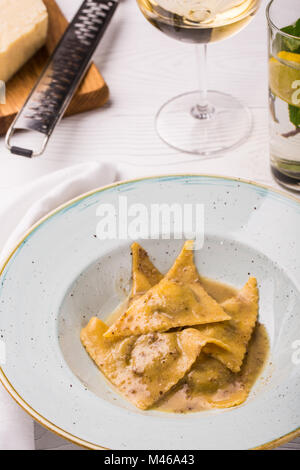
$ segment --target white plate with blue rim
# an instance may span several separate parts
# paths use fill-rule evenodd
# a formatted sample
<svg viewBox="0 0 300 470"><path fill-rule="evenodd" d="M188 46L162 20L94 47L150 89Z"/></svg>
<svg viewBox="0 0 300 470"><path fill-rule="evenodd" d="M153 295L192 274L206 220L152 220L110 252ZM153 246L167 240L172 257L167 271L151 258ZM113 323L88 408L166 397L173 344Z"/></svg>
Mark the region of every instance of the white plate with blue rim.
<svg viewBox="0 0 300 470"><path fill-rule="evenodd" d="M37 421L59 435L86 448L97 449L241 449L274 447L300 435L300 202L295 197L249 182L221 177L194 175L180 175L146 178L112 185L82 196L62 206L37 223L20 242L2 268L0 280L0 321L1 359L0 379L13 398ZM271 343L269 360L246 402L241 406L225 410L212 410L182 415L139 410L115 393L87 355L80 342L80 330L95 313L104 320L130 289L131 264L130 249L131 240L119 239L101 240L96 236L100 205L109 204L118 207L120 196L126 196L128 206L139 202L149 207L153 204L202 204L205 212L203 249L196 251L196 263L200 272L209 277L241 287L251 274L257 277L260 289L260 322L266 326ZM182 244L182 240L149 239L141 241L163 273L168 270Z"/></svg>

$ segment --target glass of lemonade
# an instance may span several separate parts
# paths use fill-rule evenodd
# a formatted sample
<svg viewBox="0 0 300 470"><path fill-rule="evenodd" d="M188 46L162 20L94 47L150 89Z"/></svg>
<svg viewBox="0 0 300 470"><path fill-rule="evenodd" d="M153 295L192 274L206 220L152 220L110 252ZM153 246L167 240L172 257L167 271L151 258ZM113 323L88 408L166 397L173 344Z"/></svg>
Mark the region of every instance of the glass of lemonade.
<svg viewBox="0 0 300 470"><path fill-rule="evenodd" d="M270 119L270 139L271 169L276 180L285 187L300 192L300 0L272 0L267 9L267 15L269 26L269 97Z"/></svg>
<svg viewBox="0 0 300 470"><path fill-rule="evenodd" d="M197 45L197 52L199 80L199 87L197 91L185 93L169 100L160 110L157 115L156 126L159 136L172 147L182 151L199 155L203 157L214 156L238 145L245 141L251 130L251 115L248 109L235 98L227 94L207 89L207 45L230 37L237 33L249 23L259 8L260 0L137 0L139 6L146 19L154 26L165 34L175 39Z"/></svg>

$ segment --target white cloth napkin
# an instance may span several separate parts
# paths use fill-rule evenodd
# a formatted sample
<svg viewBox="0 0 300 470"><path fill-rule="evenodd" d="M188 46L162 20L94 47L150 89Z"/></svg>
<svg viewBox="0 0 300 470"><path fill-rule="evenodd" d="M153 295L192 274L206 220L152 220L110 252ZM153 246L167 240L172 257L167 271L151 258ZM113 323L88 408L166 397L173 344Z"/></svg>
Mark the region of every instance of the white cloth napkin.
<svg viewBox="0 0 300 470"><path fill-rule="evenodd" d="M36 222L50 211L67 201L86 192L113 182L117 180L117 172L110 164L91 162L86 164L75 165L48 175L39 179L32 184L25 186L15 199L10 207L0 214L1 238L0 243L6 241L0 256L1 264L25 232ZM34 429L32 420L13 400L0 384L0 450L34 450Z"/></svg>

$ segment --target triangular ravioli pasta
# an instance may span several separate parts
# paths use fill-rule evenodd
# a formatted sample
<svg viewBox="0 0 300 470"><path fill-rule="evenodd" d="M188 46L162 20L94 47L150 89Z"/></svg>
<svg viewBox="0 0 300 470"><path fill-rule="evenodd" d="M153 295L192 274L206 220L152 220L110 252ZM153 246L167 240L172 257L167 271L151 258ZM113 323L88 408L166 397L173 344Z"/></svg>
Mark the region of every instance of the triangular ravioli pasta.
<svg viewBox="0 0 300 470"><path fill-rule="evenodd" d="M131 303L135 300L140 296L148 291L152 287L161 281L163 276L157 269L150 260L147 252L136 242L131 245L132 259L132 282L133 280L129 303Z"/></svg>
<svg viewBox="0 0 300 470"><path fill-rule="evenodd" d="M211 297L207 293L200 284L199 276L193 261L192 242L187 242L172 268L162 280L134 302L127 310L109 329L104 336L108 338L117 338L135 335L139 335L159 331L166 331L173 328L190 326L224 321L231 318L218 303Z"/></svg>
<svg viewBox="0 0 300 470"><path fill-rule="evenodd" d="M230 371L227 367L217 360L202 353L196 362L191 371L187 374L186 381L189 390L188 394L192 397L196 397L206 401L211 408L227 408L239 405L245 401L249 392L242 378L242 374L238 375Z"/></svg>
<svg viewBox="0 0 300 470"><path fill-rule="evenodd" d="M239 383L244 394L241 391L239 395L237 389L232 393L231 397L226 397L226 394L222 396L222 393L217 394L213 397L214 403L220 407L224 407L228 404L229 400L235 400L235 404L230 404L231 407L241 403L246 399L263 368L266 362L269 350L269 338L265 326L259 323L257 323L254 329L247 348L247 352L244 358L242 366L238 374L237 373L235 383ZM244 396L244 400L242 400L242 395Z"/></svg>
<svg viewBox="0 0 300 470"><path fill-rule="evenodd" d="M209 339L209 343L204 347L204 352L219 360L234 373L239 372L252 334L258 317L258 295L257 280L251 277L246 284L239 292L237 296L227 300L222 304L223 308L231 317L231 319L220 324L198 326L197 328L203 335Z"/></svg>
<svg viewBox="0 0 300 470"><path fill-rule="evenodd" d="M268 338L265 328L261 325L257 325L254 331L247 350L247 354L239 373L234 373L218 360L201 353L191 369L177 386L170 390L157 405L161 409L176 411L199 411L200 409L215 408L230 408L241 404L247 399L252 387L261 371L265 362L269 344Z"/></svg>
<svg viewBox="0 0 300 470"><path fill-rule="evenodd" d="M199 274L196 267L194 263L194 252L193 250L194 246L194 242L191 240L187 240L184 244L182 249L175 261L173 265L168 272L165 277L168 279L186 284L198 283L199 279Z"/></svg>
<svg viewBox="0 0 300 470"><path fill-rule="evenodd" d="M108 320L108 325L110 326L125 313L130 305L132 304L147 291L164 277L151 262L147 253L136 241L131 247L132 261L132 286L130 294L115 310L110 316Z"/></svg>
<svg viewBox="0 0 300 470"><path fill-rule="evenodd" d="M193 249L194 243L191 239L185 242L185 243L179 255L171 268L166 275L165 278L171 280L185 284L187 284L201 301L203 306L208 311L212 311L214 308L216 313L222 316L220 304L204 289L201 278L194 263L194 253ZM211 323L230 319L225 317L219 320L209 320L205 323Z"/></svg>
<svg viewBox="0 0 300 470"><path fill-rule="evenodd" d="M200 352L203 345L200 334L196 329L188 328L180 332L164 333L153 333L141 336L137 338L132 336L118 341L110 341L102 335L109 329L102 321L94 317L81 332L81 341L89 354L103 373L118 389L126 398L139 408L148 409L184 376L194 363Z"/></svg>
<svg viewBox="0 0 300 470"><path fill-rule="evenodd" d="M229 286L221 286L214 281L200 277L194 263L193 242L188 240L165 278L150 261L146 251L137 243L132 244L132 273L133 283L129 301L124 304L124 308L110 328L99 319L93 317L81 333L81 340L87 351L102 372L118 389L120 393L140 409L148 409L154 406L161 410L182 412L213 408L226 408L236 406L245 401L265 361L268 344L267 334L262 326L257 324L258 308L258 291L256 278L251 278L240 292ZM173 331L179 327L187 328Z"/></svg>

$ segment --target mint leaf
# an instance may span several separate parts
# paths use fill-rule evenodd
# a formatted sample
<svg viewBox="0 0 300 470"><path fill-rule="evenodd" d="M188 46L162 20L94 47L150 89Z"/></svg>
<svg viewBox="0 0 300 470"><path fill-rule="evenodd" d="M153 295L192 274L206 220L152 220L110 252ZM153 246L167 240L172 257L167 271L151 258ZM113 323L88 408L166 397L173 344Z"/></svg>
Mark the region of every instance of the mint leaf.
<svg viewBox="0 0 300 470"><path fill-rule="evenodd" d="M299 42L297 39L282 37L282 41L284 49L285 50L289 52L300 53L300 18L292 25L290 25L281 29L281 31L293 36L299 37Z"/></svg>
<svg viewBox="0 0 300 470"><path fill-rule="evenodd" d="M300 127L300 108L292 105L289 105L289 114L291 123L295 125L295 127Z"/></svg>
<svg viewBox="0 0 300 470"><path fill-rule="evenodd" d="M292 35L300 38L300 17L295 23L286 27L281 29L281 31L285 32Z"/></svg>
<svg viewBox="0 0 300 470"><path fill-rule="evenodd" d="M298 42L298 40L292 38L282 37L283 47L284 45L284 50L295 53L300 53L300 38ZM291 34L290 32L289 34Z"/></svg>

